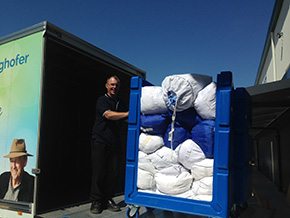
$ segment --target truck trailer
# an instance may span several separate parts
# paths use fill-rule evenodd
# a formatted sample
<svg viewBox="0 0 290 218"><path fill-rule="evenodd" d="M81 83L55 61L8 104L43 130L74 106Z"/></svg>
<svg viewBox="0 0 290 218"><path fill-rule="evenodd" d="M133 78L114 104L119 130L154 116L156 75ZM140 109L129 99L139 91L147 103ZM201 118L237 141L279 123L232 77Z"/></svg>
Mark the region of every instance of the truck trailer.
<svg viewBox="0 0 290 218"><path fill-rule="evenodd" d="M10 171L9 158L2 157L10 152L11 143L15 139L25 139L27 152L33 156L29 157L25 171L34 177L34 190L32 202L10 201L0 199L0 218L14 218L18 217L29 218L37 217L43 213L87 202L89 198L91 178L90 148L91 138L91 132L95 117L95 106L97 98L105 93L105 83L107 78L115 74L120 78L122 85L120 95L129 107L130 80L134 75L145 79L146 72L106 52L50 23L45 21L4 37L0 38L0 170L0 174ZM117 193L124 193L126 140L126 125L122 128L123 154L122 163L120 167L121 174L118 182Z"/></svg>

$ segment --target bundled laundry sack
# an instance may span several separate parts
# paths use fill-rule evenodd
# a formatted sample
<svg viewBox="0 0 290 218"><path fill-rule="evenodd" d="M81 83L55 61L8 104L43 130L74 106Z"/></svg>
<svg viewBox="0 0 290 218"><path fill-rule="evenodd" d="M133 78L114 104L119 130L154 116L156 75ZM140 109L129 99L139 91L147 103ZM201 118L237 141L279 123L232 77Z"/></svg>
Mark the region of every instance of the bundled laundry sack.
<svg viewBox="0 0 290 218"><path fill-rule="evenodd" d="M165 175L178 176L183 172L187 172L189 171L180 164L172 164L171 166L158 170L158 173L161 173Z"/></svg>
<svg viewBox="0 0 290 218"><path fill-rule="evenodd" d="M211 82L211 83L204 88L205 89L200 90L195 101L194 102L194 107L201 118L205 120L213 120L215 119L216 107L216 84L215 82Z"/></svg>
<svg viewBox="0 0 290 218"><path fill-rule="evenodd" d="M176 147L188 139L191 139L191 133L177 122L173 122L173 128L171 123L170 125L169 123L168 128L164 135L164 145L169 148L176 149Z"/></svg>
<svg viewBox="0 0 290 218"><path fill-rule="evenodd" d="M193 106L195 100L199 91L212 82L212 77L204 75L196 74L178 74L176 75L166 76L161 85L163 93L163 98L167 107L171 110L177 112L185 110Z"/></svg>
<svg viewBox="0 0 290 218"><path fill-rule="evenodd" d="M156 173L155 176L157 190L165 194L174 195L180 194L186 192L190 189L193 179L190 173L188 172L182 172L180 175L176 176L167 175L160 173Z"/></svg>
<svg viewBox="0 0 290 218"><path fill-rule="evenodd" d="M151 162L150 157L149 159L149 155L142 151L139 151L138 154L138 163L143 162L141 163L146 163Z"/></svg>
<svg viewBox="0 0 290 218"><path fill-rule="evenodd" d="M141 133L139 137L139 151L142 151L148 154L151 153L155 152L158 149L164 145L163 138L162 136L156 135L152 135L144 133Z"/></svg>
<svg viewBox="0 0 290 218"><path fill-rule="evenodd" d="M205 177L208 177L213 176L213 169L214 161L215 160L206 158L206 159L200 161L195 163L191 166L191 173L194 179L195 180L199 180Z"/></svg>
<svg viewBox="0 0 290 218"><path fill-rule="evenodd" d="M142 132L153 135L164 135L165 131L166 131L170 121L169 115L167 112L166 114L162 114L146 115L140 115L140 128Z"/></svg>
<svg viewBox="0 0 290 218"><path fill-rule="evenodd" d="M192 127L201 121L201 119L196 111L193 107L190 108L183 111L177 112L176 111L175 119L174 121L178 122L180 125L189 131L191 131ZM171 118L173 115L173 111L170 111L169 109L168 115L169 113L170 120L172 120Z"/></svg>
<svg viewBox="0 0 290 218"><path fill-rule="evenodd" d="M206 177L199 180L194 180L191 188L194 194L197 195L212 195L213 183L213 177Z"/></svg>
<svg viewBox="0 0 290 218"><path fill-rule="evenodd" d="M155 188L156 183L153 174L147 171L143 170L139 168L138 167L137 182L137 188L144 189L144 190L148 189L151 190Z"/></svg>
<svg viewBox="0 0 290 218"><path fill-rule="evenodd" d="M170 167L170 166L178 164L178 160L176 152L164 146L162 147L153 153L149 155L152 162L154 166L157 170L160 170L164 168Z"/></svg>
<svg viewBox="0 0 290 218"><path fill-rule="evenodd" d="M163 94L162 87L158 86L144 86L146 87L142 87L141 100L141 114L147 114L145 115L152 114L158 114L167 113L168 109L163 99Z"/></svg>
<svg viewBox="0 0 290 218"><path fill-rule="evenodd" d="M215 125L215 121L213 120L203 120L192 128L191 134L192 138L193 141L198 144L204 153L207 159L208 158L213 158L214 156L214 139Z"/></svg>
<svg viewBox="0 0 290 218"><path fill-rule="evenodd" d="M182 165L188 169L191 169L193 165L194 164L205 159L206 158L202 150L201 149L195 142L190 139L188 139L177 147L175 151L176 151L178 159L178 160Z"/></svg>
<svg viewBox="0 0 290 218"><path fill-rule="evenodd" d="M149 172L153 174L153 176L156 172L156 169L150 159L149 155L141 151L139 151L138 154L138 169L141 169Z"/></svg>

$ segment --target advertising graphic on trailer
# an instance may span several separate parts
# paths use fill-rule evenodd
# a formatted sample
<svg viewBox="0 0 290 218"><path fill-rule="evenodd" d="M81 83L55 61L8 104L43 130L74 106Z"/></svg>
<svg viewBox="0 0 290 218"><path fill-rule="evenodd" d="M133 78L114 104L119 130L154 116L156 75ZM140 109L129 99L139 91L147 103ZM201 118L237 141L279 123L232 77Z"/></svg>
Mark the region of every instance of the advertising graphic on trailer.
<svg viewBox="0 0 290 218"><path fill-rule="evenodd" d="M8 175L13 174L13 163L19 164L18 160L14 158L26 153L27 161L23 163L24 171L33 177L32 169L36 167L36 159L37 143L39 123L40 99L41 77L42 45L43 36L41 32L25 37L10 41L0 45L0 175L6 174Z"/></svg>

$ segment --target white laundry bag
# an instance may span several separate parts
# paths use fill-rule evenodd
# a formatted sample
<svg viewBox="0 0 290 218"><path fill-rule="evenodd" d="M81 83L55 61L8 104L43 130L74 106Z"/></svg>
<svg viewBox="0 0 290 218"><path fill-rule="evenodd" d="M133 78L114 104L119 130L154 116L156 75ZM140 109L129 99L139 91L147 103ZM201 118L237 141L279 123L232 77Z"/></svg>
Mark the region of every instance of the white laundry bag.
<svg viewBox="0 0 290 218"><path fill-rule="evenodd" d="M163 90L162 92L162 87L158 86L143 86L141 92L142 90L141 97L141 113L145 115L167 113L168 109L163 99L163 94L162 96Z"/></svg>
<svg viewBox="0 0 290 218"><path fill-rule="evenodd" d="M205 178L198 180L194 180L192 184L192 188L191 188L195 196L196 195L212 195L212 193L213 187L212 189L213 183L213 177L205 177Z"/></svg>
<svg viewBox="0 0 290 218"><path fill-rule="evenodd" d="M152 162L155 168L158 170L169 167L173 165L178 164L177 155L175 151L171 149L164 146L162 147L153 153L149 155Z"/></svg>
<svg viewBox="0 0 290 218"><path fill-rule="evenodd" d="M178 161L185 167L188 169L191 169L193 165L194 164L205 159L206 158L203 152L199 146L193 141L190 139L188 139L177 147L175 151L177 152Z"/></svg>
<svg viewBox="0 0 290 218"><path fill-rule="evenodd" d="M211 159L207 158L203 160L198 162L194 163L191 168L191 173L193 177L195 180L199 180L205 177L213 176L213 171L214 159Z"/></svg>
<svg viewBox="0 0 290 218"><path fill-rule="evenodd" d="M149 172L153 174L153 176L156 172L156 170L153 164L150 159L150 156L144 152L140 151L138 153L138 168Z"/></svg>
<svg viewBox="0 0 290 218"><path fill-rule="evenodd" d="M139 151L142 151L148 154L151 153L155 152L158 149L164 145L163 137L158 135L152 135L144 133L141 133L139 137Z"/></svg>
<svg viewBox="0 0 290 218"><path fill-rule="evenodd" d="M157 173L155 174L156 186L158 190L159 191L166 194L174 195L183 193L189 190L191 190L190 189L193 179L190 173L186 172L182 172L179 176L175 176L167 175L161 173Z"/></svg>
<svg viewBox="0 0 290 218"><path fill-rule="evenodd" d="M183 172L188 172L188 170L184 168L181 164L172 164L171 166L164 168L161 169L156 172L161 173L165 175L178 176Z"/></svg>
<svg viewBox="0 0 290 218"><path fill-rule="evenodd" d="M138 167L137 184L137 188L143 189L145 190L150 189L148 190L154 189L156 183L153 174L147 171L143 170L139 168Z"/></svg>
<svg viewBox="0 0 290 218"><path fill-rule="evenodd" d="M200 90L195 101L194 102L194 107L200 117L205 120L213 120L215 119L216 107L216 84L215 82L211 82L211 83L204 88L205 89Z"/></svg>
<svg viewBox="0 0 290 218"><path fill-rule="evenodd" d="M162 82L163 99L164 99L166 105L170 110L179 112L187 109L194 106L193 105L199 91L213 81L211 76L196 74L176 74L178 75L173 75L165 77L165 78Z"/></svg>

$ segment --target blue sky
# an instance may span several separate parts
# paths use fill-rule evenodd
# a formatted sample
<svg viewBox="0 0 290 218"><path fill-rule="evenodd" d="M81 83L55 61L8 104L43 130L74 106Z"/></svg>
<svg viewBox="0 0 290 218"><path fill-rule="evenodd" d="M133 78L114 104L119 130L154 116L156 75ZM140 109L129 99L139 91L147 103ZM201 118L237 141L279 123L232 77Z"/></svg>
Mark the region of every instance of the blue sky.
<svg viewBox="0 0 290 218"><path fill-rule="evenodd" d="M246 87L254 85L255 80L263 50L275 0L141 0L51 0L47 1L33 0L0 0L0 37L15 32L43 21L48 21L78 37L147 72L147 80L156 85L160 85L163 79L168 75L184 73L197 73L209 75L216 81L216 75L222 71L233 71L234 87Z"/></svg>

